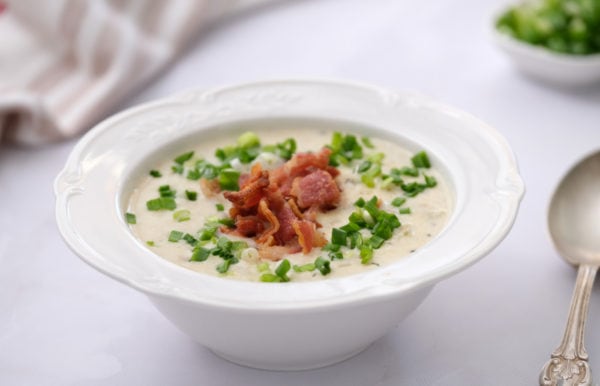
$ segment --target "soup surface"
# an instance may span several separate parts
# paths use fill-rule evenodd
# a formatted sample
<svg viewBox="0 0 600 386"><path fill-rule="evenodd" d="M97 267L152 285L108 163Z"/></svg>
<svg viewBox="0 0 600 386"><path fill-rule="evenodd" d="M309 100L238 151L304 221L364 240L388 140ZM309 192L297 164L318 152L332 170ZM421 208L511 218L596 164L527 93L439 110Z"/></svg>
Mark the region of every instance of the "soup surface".
<svg viewBox="0 0 600 386"><path fill-rule="evenodd" d="M271 282L318 280L354 274L395 262L422 247L442 230L450 213L453 201L448 185L425 152L412 152L388 140L310 128L299 128L295 131L278 130L248 132L236 137L216 137L196 144L151 167L130 196L126 219L134 235L156 254L169 261L198 272L232 279Z"/></svg>

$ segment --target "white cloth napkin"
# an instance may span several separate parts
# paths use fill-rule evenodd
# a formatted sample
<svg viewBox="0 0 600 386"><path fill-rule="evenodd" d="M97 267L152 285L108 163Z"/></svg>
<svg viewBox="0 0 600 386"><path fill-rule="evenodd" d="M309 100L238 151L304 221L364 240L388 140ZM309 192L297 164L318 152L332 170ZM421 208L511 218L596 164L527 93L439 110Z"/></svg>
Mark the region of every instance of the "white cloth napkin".
<svg viewBox="0 0 600 386"><path fill-rule="evenodd" d="M172 61L201 27L229 13L253 6L269 0L55 0L49 1L27 0L0 0L0 140L34 145L74 136L88 129Z"/></svg>

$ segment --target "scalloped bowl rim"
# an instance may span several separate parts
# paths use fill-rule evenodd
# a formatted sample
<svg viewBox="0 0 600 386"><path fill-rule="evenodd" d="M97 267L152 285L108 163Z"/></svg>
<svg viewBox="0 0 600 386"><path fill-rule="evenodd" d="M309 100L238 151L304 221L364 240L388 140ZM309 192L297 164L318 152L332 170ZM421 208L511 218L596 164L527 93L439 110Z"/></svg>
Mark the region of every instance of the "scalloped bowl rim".
<svg viewBox="0 0 600 386"><path fill-rule="evenodd" d="M524 188L513 153L502 136L491 127L468 114L442 104L422 95L393 92L379 87L352 82L316 79L293 79L264 81L223 87L203 92L190 91L128 109L105 120L94 127L75 146L64 167L55 180L56 218L60 233L70 248L84 261L96 269L117 280L148 294L206 306L261 311L287 310L300 312L308 308L337 307L364 302L380 301L431 286L437 282L470 266L487 254L507 235L515 219ZM141 273L135 268L123 268L118 257L110 256L100 247L89 245L90 232L77 216L86 214L72 201L99 199L93 195L102 193L86 191L87 178L112 159L105 153L88 162L95 148L101 147L119 124L155 113L162 108L181 105L189 109L225 100L230 96L247 93L255 89L262 90L278 89L299 91L310 94L314 90L328 94L343 93L363 95L384 112L396 108L421 109L464 123L466 134L487 145L498 163L495 178L495 191L486 193L498 210L487 233L467 246L456 259L433 270L413 276L393 276L398 270L397 264L350 276L313 282L276 284L235 281L200 274L166 261L142 246L128 230L122 219L119 228L114 230L114 236L127 246L141 265ZM440 239L446 238L455 221L465 210L463 201L449 220L449 225L440 236L412 255L411 259L428 257ZM113 217L123 214L118 202L121 192L105 192L101 200L112 200ZM120 190L124 181L107 181L116 184L115 189ZM455 171L454 179L463 178L460 171ZM205 128L218 124L209 120ZM264 118L273 113L269 109ZM119 158L108 150L109 155ZM124 171L120 178L127 177Z"/></svg>

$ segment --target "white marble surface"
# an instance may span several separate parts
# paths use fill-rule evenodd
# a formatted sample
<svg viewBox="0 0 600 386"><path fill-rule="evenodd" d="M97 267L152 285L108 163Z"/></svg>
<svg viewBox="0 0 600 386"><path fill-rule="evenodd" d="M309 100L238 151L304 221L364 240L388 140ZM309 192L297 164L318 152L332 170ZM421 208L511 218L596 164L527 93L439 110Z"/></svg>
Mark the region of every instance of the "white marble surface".
<svg viewBox="0 0 600 386"><path fill-rule="evenodd" d="M549 197L560 176L575 160L600 147L600 87L575 91L551 89L522 77L491 44L487 34L491 14L503 3L499 0L413 1L316 0L286 2L242 15L207 31L177 64L121 108L189 88L203 88L259 79L296 76L341 78L373 83L396 89L418 91L470 112L497 128L511 142L528 189L514 228L504 242L486 258L468 270L439 284L419 308L395 330L357 356L337 365L313 371L286 373L249 369L223 361L176 330L139 293L104 276L81 262L63 243L55 227L52 182L76 140L34 149L0 146L0 385L291 385L520 386L536 384L538 372L561 337L576 272L560 260L547 235L545 217ZM586 343L592 367L600 379L600 296L597 286L592 295Z"/></svg>

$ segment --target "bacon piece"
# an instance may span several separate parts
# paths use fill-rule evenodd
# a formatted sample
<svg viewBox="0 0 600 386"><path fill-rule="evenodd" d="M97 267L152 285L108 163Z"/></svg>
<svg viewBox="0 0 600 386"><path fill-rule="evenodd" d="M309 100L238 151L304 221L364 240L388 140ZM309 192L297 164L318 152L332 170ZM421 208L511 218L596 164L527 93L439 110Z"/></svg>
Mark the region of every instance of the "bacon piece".
<svg viewBox="0 0 600 386"><path fill-rule="evenodd" d="M264 196L264 188L268 186L269 184L268 172L264 171L260 171L260 165L259 164L258 173L255 173L255 168L253 167L250 177L244 181L244 185L237 192L233 191L225 191L223 194L226 199L232 202L235 207L239 209L248 209L257 205Z"/></svg>
<svg viewBox="0 0 600 386"><path fill-rule="evenodd" d="M293 227L298 237L298 241L301 247L304 254L310 253L313 247L319 247L325 245L327 242L321 233L316 231L316 227L314 223L304 220L302 220L293 222Z"/></svg>
<svg viewBox="0 0 600 386"><path fill-rule="evenodd" d="M264 227L263 223L258 216L237 216L235 220L235 232L241 236L246 237L253 237L260 234L264 231Z"/></svg>
<svg viewBox="0 0 600 386"><path fill-rule="evenodd" d="M266 243L271 246L274 242L273 235L280 230L280 224L278 219L275 215L270 209L265 198L260 200L258 207L258 214L267 221L270 225L270 227L258 237L257 241L260 245Z"/></svg>
<svg viewBox="0 0 600 386"><path fill-rule="evenodd" d="M286 255L300 252L303 249L296 243L291 245L281 246L270 246L258 245L258 253L261 258L273 261L278 261L282 259Z"/></svg>
<svg viewBox="0 0 600 386"><path fill-rule="evenodd" d="M325 169L328 167L331 150L327 148L323 148L319 153L298 153L293 156L291 160L284 165L287 170L287 174L292 177L303 175L318 169L320 170Z"/></svg>
<svg viewBox="0 0 600 386"><path fill-rule="evenodd" d="M271 184L276 184L281 192L285 196L289 196L292 188L292 182L297 177L304 176L316 170L326 170L333 177L337 176L340 172L335 168L328 165L331 150L327 148L323 148L319 153L297 153L287 162L279 168L275 169L270 172L270 180Z"/></svg>
<svg viewBox="0 0 600 386"><path fill-rule="evenodd" d="M270 171L263 171L260 164L255 164L249 173L241 175L238 181L240 188L238 192L224 192L224 197L233 204L228 213L235 221L235 229L223 229L227 233L231 233L246 237L254 237L259 249L259 253L262 258L276 261L281 259L285 254L300 252L308 253L315 247L323 246L328 242L317 228L322 226L316 220L318 212L335 207L339 203L340 191L333 178L340 173L337 169L328 165L331 151L325 148L317 153L298 153L282 166Z"/></svg>
<svg viewBox="0 0 600 386"><path fill-rule="evenodd" d="M340 171L335 167L331 166L327 166L325 169L333 178L337 177L340 173Z"/></svg>
<svg viewBox="0 0 600 386"><path fill-rule="evenodd" d="M303 209L313 207L317 207L321 209L329 209L335 207L339 203L340 197L340 190L330 174L322 170L317 170L305 176L296 178L293 183L291 193L297 197L297 203L299 207Z"/></svg>
<svg viewBox="0 0 600 386"><path fill-rule="evenodd" d="M290 207L292 211L296 216L297 217L301 219L305 217L304 216L300 209L293 198L291 198L287 200L287 202Z"/></svg>
<svg viewBox="0 0 600 386"><path fill-rule="evenodd" d="M280 225L280 228L274 236L280 244L285 244L294 239L296 234L293 227L293 223L298 220L298 219L288 204L284 202L284 204L280 210L276 212L276 215Z"/></svg>
<svg viewBox="0 0 600 386"><path fill-rule="evenodd" d="M220 185L218 181L219 180L214 179L208 180L210 179L202 178L199 182L200 187L205 197L213 197L220 192Z"/></svg>

